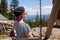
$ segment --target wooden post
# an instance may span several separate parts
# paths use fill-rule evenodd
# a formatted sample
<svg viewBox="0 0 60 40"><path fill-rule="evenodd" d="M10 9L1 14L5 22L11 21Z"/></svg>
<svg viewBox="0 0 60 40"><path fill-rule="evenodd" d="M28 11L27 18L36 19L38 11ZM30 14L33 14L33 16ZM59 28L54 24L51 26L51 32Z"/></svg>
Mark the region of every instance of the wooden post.
<svg viewBox="0 0 60 40"><path fill-rule="evenodd" d="M58 11L60 7L60 0L54 0L53 4L52 13L51 11L50 19L48 25L46 32L45 40L46 38L47 40L50 36L52 32L54 22L55 22L57 17Z"/></svg>

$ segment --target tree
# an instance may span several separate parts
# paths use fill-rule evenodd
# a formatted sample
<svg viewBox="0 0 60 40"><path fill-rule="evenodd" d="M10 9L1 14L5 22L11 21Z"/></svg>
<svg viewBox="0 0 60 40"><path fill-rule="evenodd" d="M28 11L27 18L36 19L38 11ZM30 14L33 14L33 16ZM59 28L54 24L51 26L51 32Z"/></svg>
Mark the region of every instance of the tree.
<svg viewBox="0 0 60 40"><path fill-rule="evenodd" d="M7 17L7 12L8 8L7 10L7 4L6 0L1 0L1 14L6 17Z"/></svg>
<svg viewBox="0 0 60 40"><path fill-rule="evenodd" d="M45 19L45 15L43 15L43 20L42 18L43 26L46 26Z"/></svg>
<svg viewBox="0 0 60 40"><path fill-rule="evenodd" d="M14 11L11 10L14 9L18 6L18 0L11 0L10 9L11 7L10 11L9 15L10 13L10 15L9 19L12 20L14 19Z"/></svg>
<svg viewBox="0 0 60 40"><path fill-rule="evenodd" d="M40 25L37 24L39 24L38 20L39 22L39 16L37 11L36 20L36 27Z"/></svg>
<svg viewBox="0 0 60 40"><path fill-rule="evenodd" d="M14 13L10 11L9 14L9 20L13 20L14 18Z"/></svg>
<svg viewBox="0 0 60 40"><path fill-rule="evenodd" d="M34 22L35 23L33 20L27 20L24 22L28 23L31 28L34 28L35 26Z"/></svg>

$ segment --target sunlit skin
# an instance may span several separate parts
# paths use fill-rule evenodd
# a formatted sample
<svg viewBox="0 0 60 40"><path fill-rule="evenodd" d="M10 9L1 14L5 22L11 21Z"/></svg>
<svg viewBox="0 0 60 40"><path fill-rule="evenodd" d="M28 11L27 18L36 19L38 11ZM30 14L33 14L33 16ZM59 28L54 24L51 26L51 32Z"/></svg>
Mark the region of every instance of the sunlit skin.
<svg viewBox="0 0 60 40"><path fill-rule="evenodd" d="M22 19L25 19L27 17L27 13L24 11L22 14Z"/></svg>

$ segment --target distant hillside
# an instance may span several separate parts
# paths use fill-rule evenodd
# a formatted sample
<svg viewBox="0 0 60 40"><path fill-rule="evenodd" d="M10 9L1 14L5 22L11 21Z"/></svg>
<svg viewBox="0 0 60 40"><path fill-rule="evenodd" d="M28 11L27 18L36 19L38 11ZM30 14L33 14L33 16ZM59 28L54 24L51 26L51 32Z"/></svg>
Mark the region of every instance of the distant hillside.
<svg viewBox="0 0 60 40"><path fill-rule="evenodd" d="M37 15L27 15L27 20L35 20L36 16ZM46 15L45 14L45 19L49 19L50 18L50 14ZM39 17L40 19L40 14Z"/></svg>

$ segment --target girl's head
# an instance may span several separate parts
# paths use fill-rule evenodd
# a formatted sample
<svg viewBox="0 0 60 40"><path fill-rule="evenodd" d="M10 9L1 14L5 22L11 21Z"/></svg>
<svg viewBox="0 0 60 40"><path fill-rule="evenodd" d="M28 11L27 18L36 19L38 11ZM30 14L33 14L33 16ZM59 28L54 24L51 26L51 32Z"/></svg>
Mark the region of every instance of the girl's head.
<svg viewBox="0 0 60 40"><path fill-rule="evenodd" d="M25 9L24 7L19 7L14 10L14 14L16 18L16 21L20 21L21 19L25 19L26 18L26 14Z"/></svg>

